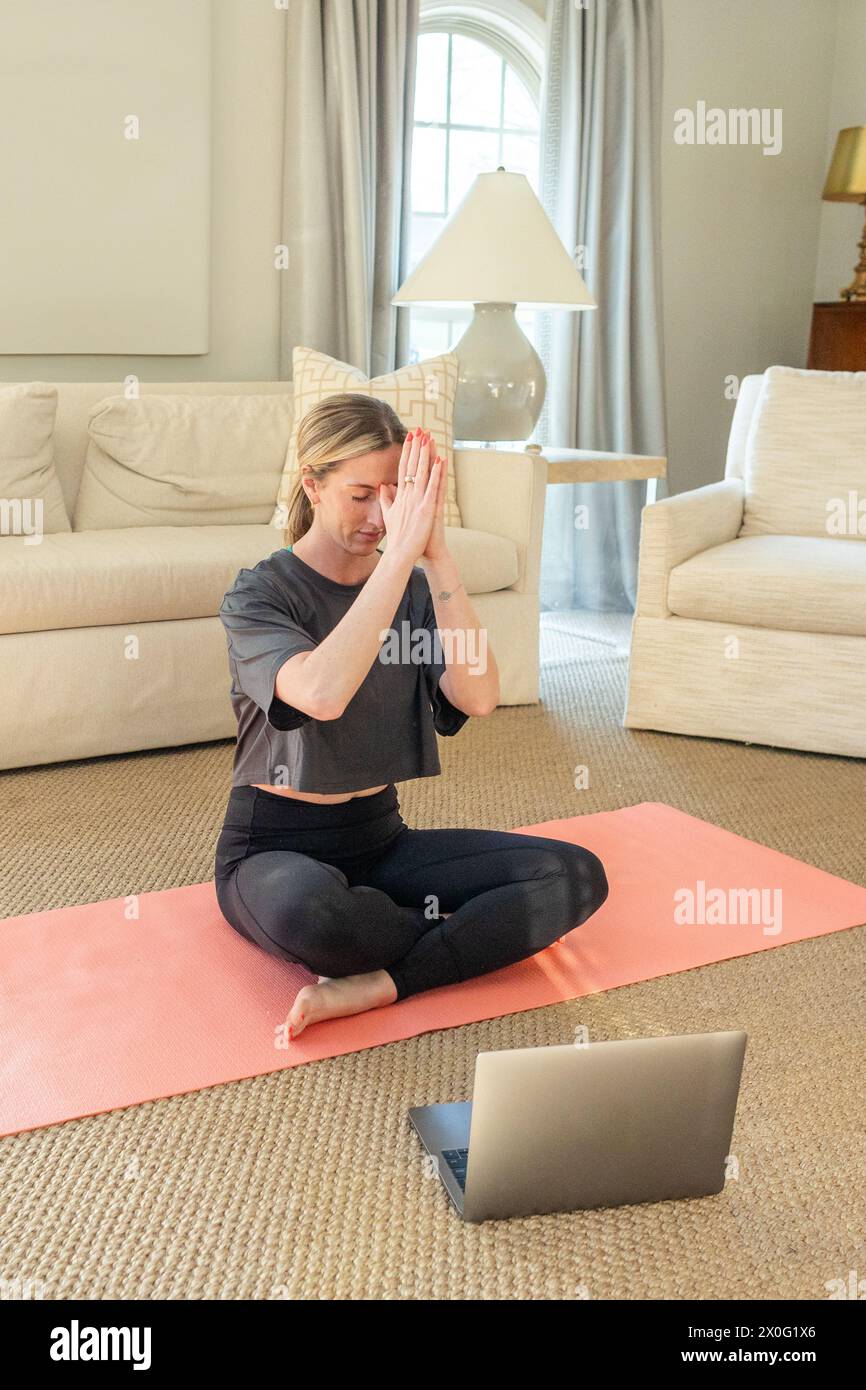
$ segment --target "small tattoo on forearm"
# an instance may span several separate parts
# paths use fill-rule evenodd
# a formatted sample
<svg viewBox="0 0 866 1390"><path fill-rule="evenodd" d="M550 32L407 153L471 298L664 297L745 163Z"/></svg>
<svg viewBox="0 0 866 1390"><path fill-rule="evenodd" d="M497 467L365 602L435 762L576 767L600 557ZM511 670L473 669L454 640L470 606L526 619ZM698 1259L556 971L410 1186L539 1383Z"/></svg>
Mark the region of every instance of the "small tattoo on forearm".
<svg viewBox="0 0 866 1390"><path fill-rule="evenodd" d="M437 596L441 599L447 599L451 597L459 588L463 587L462 582L458 585L456 589L452 591L448 591L444 590L440 591Z"/></svg>

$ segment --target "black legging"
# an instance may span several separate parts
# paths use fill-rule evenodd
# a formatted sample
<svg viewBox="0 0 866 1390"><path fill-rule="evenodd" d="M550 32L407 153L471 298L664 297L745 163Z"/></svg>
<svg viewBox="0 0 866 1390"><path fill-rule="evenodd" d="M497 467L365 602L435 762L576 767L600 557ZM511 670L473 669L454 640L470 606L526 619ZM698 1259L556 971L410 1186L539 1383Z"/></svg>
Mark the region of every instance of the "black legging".
<svg viewBox="0 0 866 1390"><path fill-rule="evenodd" d="M412 829L403 822L394 783L380 792L339 803L308 803L249 786L233 787L216 849L215 884L220 911L238 932L273 955L300 964L314 974L336 977L385 969L394 980L398 999L497 970L537 953L585 921L605 902L609 888L602 864L591 851L563 840L481 829Z"/></svg>

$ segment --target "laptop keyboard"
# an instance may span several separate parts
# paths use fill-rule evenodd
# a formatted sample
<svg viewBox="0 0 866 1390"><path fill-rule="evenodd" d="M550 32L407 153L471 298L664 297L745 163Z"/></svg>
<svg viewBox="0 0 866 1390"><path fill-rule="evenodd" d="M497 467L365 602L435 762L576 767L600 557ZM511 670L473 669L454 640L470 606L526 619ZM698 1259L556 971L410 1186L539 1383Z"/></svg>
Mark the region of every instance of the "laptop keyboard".
<svg viewBox="0 0 866 1390"><path fill-rule="evenodd" d="M461 1189L465 1191L465 1186L469 1149L465 1148L456 1148L458 1149L443 1150L442 1155L456 1179Z"/></svg>

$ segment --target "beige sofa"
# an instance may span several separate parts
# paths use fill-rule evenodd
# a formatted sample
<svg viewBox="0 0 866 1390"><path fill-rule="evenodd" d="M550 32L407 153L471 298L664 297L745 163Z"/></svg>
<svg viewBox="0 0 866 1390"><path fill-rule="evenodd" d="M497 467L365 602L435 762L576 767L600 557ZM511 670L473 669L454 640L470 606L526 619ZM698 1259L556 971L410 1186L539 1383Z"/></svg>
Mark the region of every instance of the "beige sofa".
<svg viewBox="0 0 866 1390"><path fill-rule="evenodd" d="M760 528L743 524L753 498L759 517L766 497L775 492L774 507L791 508L815 481L818 501L846 494L858 476L866 498L862 414L849 414L844 435L834 412L826 412L827 448L795 465L801 418L791 414L786 467L774 479L771 452L763 468L763 496L755 496L746 458L757 437L753 429L767 373L743 378L729 436L724 480L647 506L642 515L637 604L632 633L625 726L858 757L866 756L866 537L807 534L777 533L770 517ZM840 443L847 449L847 474L841 478ZM798 373L808 387L812 373Z"/></svg>
<svg viewBox="0 0 866 1390"><path fill-rule="evenodd" d="M216 612L241 567L251 567L282 545L282 531L266 524L140 527L47 533L37 545L15 535L0 535L0 658L4 697L0 706L0 767L5 769L235 736L224 631ZM454 452L455 477L463 527L447 527L448 541L500 668L502 704L538 702L538 590L546 477L545 460L520 453L468 448ZM54 441L55 461L68 513L72 519L86 452L88 416L95 403L120 391L119 383L60 383ZM142 393L260 394L292 391L290 381L268 382L187 382L142 384Z"/></svg>

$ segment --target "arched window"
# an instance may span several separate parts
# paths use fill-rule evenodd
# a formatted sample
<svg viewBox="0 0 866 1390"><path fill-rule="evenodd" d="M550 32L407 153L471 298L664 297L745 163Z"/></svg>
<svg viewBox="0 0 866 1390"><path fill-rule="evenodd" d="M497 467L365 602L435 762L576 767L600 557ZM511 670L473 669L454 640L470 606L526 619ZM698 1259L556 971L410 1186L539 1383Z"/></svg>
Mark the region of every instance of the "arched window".
<svg viewBox="0 0 866 1390"><path fill-rule="evenodd" d="M426 252L479 173L495 170L499 166L525 174L537 195L539 186L539 108L544 35L543 20L522 0L497 0L493 5L474 0L448 4L448 0L421 0L416 76L411 189L411 237L407 275ZM472 317L472 305L460 306L411 306L410 311L410 361L419 361L455 346ZM516 310L516 318L531 341L535 342L536 312Z"/></svg>

